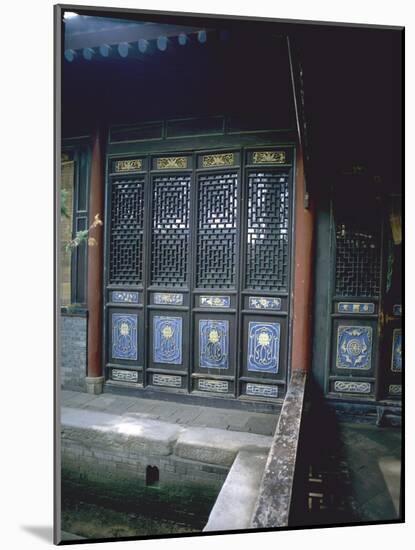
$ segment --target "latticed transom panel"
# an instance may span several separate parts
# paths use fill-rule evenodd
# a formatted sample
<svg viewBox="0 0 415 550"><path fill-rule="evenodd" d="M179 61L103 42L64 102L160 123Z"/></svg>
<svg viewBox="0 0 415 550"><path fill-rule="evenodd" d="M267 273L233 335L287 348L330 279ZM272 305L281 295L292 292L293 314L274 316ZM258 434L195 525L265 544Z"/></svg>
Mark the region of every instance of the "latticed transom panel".
<svg viewBox="0 0 415 550"><path fill-rule="evenodd" d="M336 295L341 296L358 297L368 297L377 296L380 291L380 272L381 268L380 239L374 232L371 233L344 223L338 223L336 226Z"/></svg>
<svg viewBox="0 0 415 550"><path fill-rule="evenodd" d="M144 182L144 177L133 177L112 182L111 213L110 255L109 278L111 284L140 284L142 281L143 231Z"/></svg>
<svg viewBox="0 0 415 550"><path fill-rule="evenodd" d="M238 174L234 172L222 172L220 173L203 174L199 176L198 185L198 202L197 249L197 256L196 283L199 288L230 288L235 287L235 267L237 222Z"/></svg>
<svg viewBox="0 0 415 550"><path fill-rule="evenodd" d="M288 173L265 171L248 173L247 202L246 282L246 288L286 292L288 291L289 234L289 177Z"/></svg>
<svg viewBox="0 0 415 550"><path fill-rule="evenodd" d="M173 287L183 286L187 285L188 273L189 241L190 186L191 176L186 175L168 175L158 176L153 179L152 214L152 239L151 262L151 281L153 285Z"/></svg>

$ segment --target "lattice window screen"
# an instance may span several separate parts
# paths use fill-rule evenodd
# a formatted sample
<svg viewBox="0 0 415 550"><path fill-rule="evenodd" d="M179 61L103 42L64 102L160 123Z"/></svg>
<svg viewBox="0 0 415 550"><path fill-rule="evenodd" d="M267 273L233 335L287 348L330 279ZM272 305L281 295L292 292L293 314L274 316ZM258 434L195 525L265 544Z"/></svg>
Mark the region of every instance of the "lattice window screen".
<svg viewBox="0 0 415 550"><path fill-rule="evenodd" d="M235 288L235 267L236 249L238 173L225 172L200 175L198 183L199 187L198 221L197 236L197 286L203 288Z"/></svg>
<svg viewBox="0 0 415 550"><path fill-rule="evenodd" d="M351 223L337 223L336 228L336 277L335 292L337 296L362 297L369 297L378 296L380 291L380 275L381 267L380 238L373 232L369 232L365 230L360 230L358 226L353 227Z"/></svg>
<svg viewBox="0 0 415 550"><path fill-rule="evenodd" d="M175 287L187 285L188 271L189 239L190 186L191 175L164 175L155 177L153 181L152 220L151 280L153 285Z"/></svg>
<svg viewBox="0 0 415 550"><path fill-rule="evenodd" d="M144 177L134 177L112 182L111 213L110 256L109 279L111 284L131 284L136 285L142 283L143 227Z"/></svg>
<svg viewBox="0 0 415 550"><path fill-rule="evenodd" d="M278 173L269 171L253 172L248 175L247 235L246 288L287 292L288 288L289 222L289 173Z"/></svg>

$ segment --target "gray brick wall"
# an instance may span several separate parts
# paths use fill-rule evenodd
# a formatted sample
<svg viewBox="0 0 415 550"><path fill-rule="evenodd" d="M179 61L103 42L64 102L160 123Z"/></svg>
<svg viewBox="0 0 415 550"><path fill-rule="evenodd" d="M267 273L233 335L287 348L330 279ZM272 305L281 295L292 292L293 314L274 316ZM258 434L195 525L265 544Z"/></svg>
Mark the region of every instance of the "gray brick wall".
<svg viewBox="0 0 415 550"><path fill-rule="evenodd" d="M147 465L156 466L159 470L159 482L161 486L167 486L181 484L203 486L219 491L227 476L229 468L222 466L208 464L180 458L173 455L162 456L144 452L131 452L127 447L102 449L93 444L86 439L82 441L66 437L65 430L61 442L61 454L63 477L76 481L87 480L92 483L107 484L110 489L133 495L135 490L139 490L145 483Z"/></svg>
<svg viewBox="0 0 415 550"><path fill-rule="evenodd" d="M61 359L61 384L64 389L81 390L85 390L86 363L87 359L86 353L87 333L87 320L85 316L67 315L61 315L60 347Z"/></svg>

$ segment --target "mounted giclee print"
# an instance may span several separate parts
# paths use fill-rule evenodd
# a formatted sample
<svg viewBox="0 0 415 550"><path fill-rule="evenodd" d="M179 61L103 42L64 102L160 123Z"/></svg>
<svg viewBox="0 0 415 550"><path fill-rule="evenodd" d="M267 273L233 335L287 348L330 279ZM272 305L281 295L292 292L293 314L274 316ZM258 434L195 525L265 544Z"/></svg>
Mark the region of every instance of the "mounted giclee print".
<svg viewBox="0 0 415 550"><path fill-rule="evenodd" d="M401 269L402 247L402 84L403 28L256 19L60 5L55 7L57 294L55 543L72 543L302 527L404 521L401 474L403 360Z"/></svg>

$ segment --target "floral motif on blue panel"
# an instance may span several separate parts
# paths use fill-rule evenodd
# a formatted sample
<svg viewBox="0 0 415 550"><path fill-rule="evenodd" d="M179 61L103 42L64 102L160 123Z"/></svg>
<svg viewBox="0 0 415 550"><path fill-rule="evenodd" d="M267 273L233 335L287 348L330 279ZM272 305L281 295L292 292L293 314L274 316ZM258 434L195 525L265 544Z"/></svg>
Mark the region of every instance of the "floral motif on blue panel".
<svg viewBox="0 0 415 550"><path fill-rule="evenodd" d="M337 355L336 364L337 368L348 368L353 369L366 370L371 368L372 334L372 328L367 326L338 326L337 351Z"/></svg>
<svg viewBox="0 0 415 550"><path fill-rule="evenodd" d="M210 307L218 307L229 308L230 306L230 296L201 296L200 299L200 304L201 306Z"/></svg>
<svg viewBox="0 0 415 550"><path fill-rule="evenodd" d="M112 294L112 301L116 303L139 303L139 296L138 292L113 291Z"/></svg>
<svg viewBox="0 0 415 550"><path fill-rule="evenodd" d="M249 308L254 309L266 309L281 310L281 298L257 297L249 297Z"/></svg>
<svg viewBox="0 0 415 550"><path fill-rule="evenodd" d="M280 323L249 322L248 335L248 371L254 371L278 373L279 361L280 333Z"/></svg>
<svg viewBox="0 0 415 550"><path fill-rule="evenodd" d="M395 329L393 332L392 355L392 371L397 372L402 372L402 333L401 329Z"/></svg>
<svg viewBox="0 0 415 550"><path fill-rule="evenodd" d="M114 359L135 360L137 359L137 324L138 322L136 314L128 314L114 313L112 316L112 356Z"/></svg>
<svg viewBox="0 0 415 550"><path fill-rule="evenodd" d="M181 364L182 360L182 317L153 316L153 358L155 363Z"/></svg>
<svg viewBox="0 0 415 550"><path fill-rule="evenodd" d="M344 312L346 313L373 314L375 310L375 303L365 303L343 302L338 302L338 312L340 313Z"/></svg>
<svg viewBox="0 0 415 550"><path fill-rule="evenodd" d="M199 359L201 368L210 368L227 369L229 365L229 321L225 320L199 320Z"/></svg>
<svg viewBox="0 0 415 550"><path fill-rule="evenodd" d="M169 293L155 293L154 296L154 303L160 305L182 305L183 303L183 294Z"/></svg>

